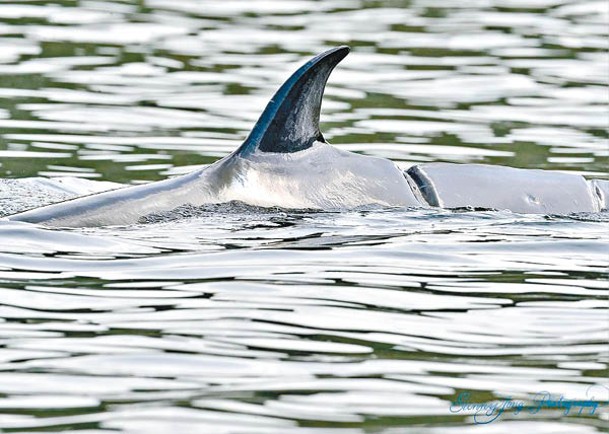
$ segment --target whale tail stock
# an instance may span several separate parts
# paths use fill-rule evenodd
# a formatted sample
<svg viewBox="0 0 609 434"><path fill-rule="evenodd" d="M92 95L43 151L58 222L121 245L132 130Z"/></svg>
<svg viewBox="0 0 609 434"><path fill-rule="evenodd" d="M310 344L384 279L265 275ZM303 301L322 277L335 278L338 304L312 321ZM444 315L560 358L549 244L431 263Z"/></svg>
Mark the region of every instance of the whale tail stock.
<svg viewBox="0 0 609 434"><path fill-rule="evenodd" d="M270 101L249 135L241 146L235 151L235 155L239 155L245 157L257 151L281 153L291 153L309 148L316 141L326 142L319 128L320 111L322 99L325 87L330 74L339 62L346 57L350 50L348 46L341 46L329 50L316 56L301 67L283 84Z"/></svg>

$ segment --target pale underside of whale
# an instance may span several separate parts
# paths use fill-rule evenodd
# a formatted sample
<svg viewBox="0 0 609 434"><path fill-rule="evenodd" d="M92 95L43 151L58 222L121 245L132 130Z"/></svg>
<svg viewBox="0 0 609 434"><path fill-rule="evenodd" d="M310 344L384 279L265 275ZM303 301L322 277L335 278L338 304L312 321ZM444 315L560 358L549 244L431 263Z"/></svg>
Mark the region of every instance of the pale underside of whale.
<svg viewBox="0 0 609 434"><path fill-rule="evenodd" d="M246 140L237 150L215 163L185 175L149 184L127 187L77 198L12 215L8 219L61 227L69 227L136 224L148 215L170 211L184 205L198 206L215 203L239 201L255 206L331 210L353 208L368 205L395 207L423 207L504 209L521 213L566 214L577 212L598 212L609 208L609 181L585 179L580 175L549 171L477 164L429 163L412 166L404 172L388 159L362 155L334 148L326 142L319 129L320 106L325 86L332 69L349 53L348 47L338 47L317 56L298 69L275 94Z"/></svg>

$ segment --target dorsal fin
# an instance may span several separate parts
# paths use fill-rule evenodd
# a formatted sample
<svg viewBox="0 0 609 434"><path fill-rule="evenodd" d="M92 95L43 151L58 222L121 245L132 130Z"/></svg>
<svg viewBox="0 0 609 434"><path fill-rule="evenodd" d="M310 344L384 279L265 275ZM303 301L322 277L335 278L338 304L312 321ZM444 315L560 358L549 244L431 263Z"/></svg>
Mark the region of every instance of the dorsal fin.
<svg viewBox="0 0 609 434"><path fill-rule="evenodd" d="M335 67L350 51L348 46L340 46L320 54L309 61L297 70L281 87L272 98L247 138L235 153L242 156L249 155L257 150L265 152L292 153L309 148L317 140L325 142L319 128L320 109L325 86L330 74Z"/></svg>

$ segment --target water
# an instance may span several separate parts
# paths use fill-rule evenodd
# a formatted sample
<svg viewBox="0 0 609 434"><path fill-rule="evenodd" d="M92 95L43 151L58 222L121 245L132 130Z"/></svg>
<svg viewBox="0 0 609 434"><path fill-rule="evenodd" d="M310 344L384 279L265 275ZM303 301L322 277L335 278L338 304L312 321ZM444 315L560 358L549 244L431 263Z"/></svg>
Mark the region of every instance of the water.
<svg viewBox="0 0 609 434"><path fill-rule="evenodd" d="M0 430L5 432L154 433L178 432L249 433L509 433L605 433L609 407L607 310L608 218L606 214L562 216L521 215L505 212L383 209L373 208L331 213L258 208L228 204L153 218L139 226L54 230L16 222L0 222ZM0 2L0 205L4 214L123 183L146 182L189 171L229 153L243 140L275 89L304 60L328 47L348 43L354 50L331 76L322 114L324 136L343 149L390 158L403 167L426 161L477 162L568 171L608 179L607 43L609 11L605 2L552 0L401 1L153 1L114 1ZM540 408L546 393L569 400L593 400L599 408ZM523 411L492 409L492 405L529 404ZM466 402L488 404L479 411Z"/></svg>

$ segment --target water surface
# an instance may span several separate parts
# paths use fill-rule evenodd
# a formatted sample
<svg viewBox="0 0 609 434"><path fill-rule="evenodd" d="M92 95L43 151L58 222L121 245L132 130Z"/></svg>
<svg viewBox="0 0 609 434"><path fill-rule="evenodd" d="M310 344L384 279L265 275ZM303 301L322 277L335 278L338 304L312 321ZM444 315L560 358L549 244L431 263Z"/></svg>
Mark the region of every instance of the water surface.
<svg viewBox="0 0 609 434"><path fill-rule="evenodd" d="M564 216L521 215L502 211L361 209L338 213L267 209L231 204L160 216L138 226L53 230L24 223L0 221L0 428L3 432L156 433L176 432L253 433L495 433L522 432L571 434L606 432L609 396L607 379L609 224L607 213ZM425 161L474 162L568 171L607 180L609 126L607 104L609 12L604 1L529 0L431 1L150 1L0 1L0 202L2 215L123 183L142 183L180 174L224 156L242 142L275 89L307 58L332 46L348 43L353 50L330 77L322 114L324 137L343 149L390 158L403 167ZM545 396L599 402L598 409L535 408ZM528 410L483 413L461 404L467 398L474 403L527 403Z"/></svg>

